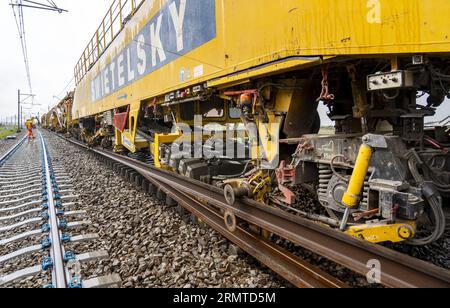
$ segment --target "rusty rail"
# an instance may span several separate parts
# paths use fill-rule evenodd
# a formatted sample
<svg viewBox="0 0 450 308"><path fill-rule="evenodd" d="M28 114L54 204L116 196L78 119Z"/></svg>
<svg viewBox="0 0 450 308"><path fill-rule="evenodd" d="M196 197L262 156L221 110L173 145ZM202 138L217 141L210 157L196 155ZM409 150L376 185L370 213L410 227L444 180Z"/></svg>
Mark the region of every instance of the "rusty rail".
<svg viewBox="0 0 450 308"><path fill-rule="evenodd" d="M298 257L276 245L248 231L238 227L232 233L226 226L223 217L219 212L211 207L206 206L196 199L166 184L162 183L150 178L148 181L157 187L188 211L193 214L200 220L215 230L244 251L256 259L296 287L303 288L347 288L347 285L318 268L304 261ZM70 142L87 149L86 146L74 141ZM116 162L106 158L106 161L112 165Z"/></svg>
<svg viewBox="0 0 450 308"><path fill-rule="evenodd" d="M174 194L173 190L181 192L186 196L194 196L223 211L231 211L238 217L252 224L256 225L297 245L309 250L364 276L371 270L368 266L371 262L376 261L381 265L381 284L388 287L401 288L450 288L450 271L438 267L434 265L377 245L372 244L346 235L330 228L267 206L262 206L252 200L241 200L234 206L228 205L224 199L222 190L170 172L156 168L123 156L103 150L91 149L91 151L100 157L126 166L134 170L149 180L165 186L169 190L169 194ZM86 148L86 146L75 141L63 138L74 144ZM200 205L204 208L209 208L208 206Z"/></svg>

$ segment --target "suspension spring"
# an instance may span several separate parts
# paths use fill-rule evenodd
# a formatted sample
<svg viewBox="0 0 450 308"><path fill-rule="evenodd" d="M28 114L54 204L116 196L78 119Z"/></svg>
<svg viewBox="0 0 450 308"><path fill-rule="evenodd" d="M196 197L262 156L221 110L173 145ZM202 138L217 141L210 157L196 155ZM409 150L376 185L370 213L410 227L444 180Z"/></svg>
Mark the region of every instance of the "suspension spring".
<svg viewBox="0 0 450 308"><path fill-rule="evenodd" d="M327 196L328 194L328 186L330 181L331 181L333 174L332 170L331 170L330 166L324 164L320 164L319 167L319 187L318 192L319 200L322 202L327 202L328 198Z"/></svg>
<svg viewBox="0 0 450 308"><path fill-rule="evenodd" d="M368 175L365 180L364 185L363 192L363 196L360 205L365 211L368 211L369 209L369 198L370 184L369 186L370 175Z"/></svg>

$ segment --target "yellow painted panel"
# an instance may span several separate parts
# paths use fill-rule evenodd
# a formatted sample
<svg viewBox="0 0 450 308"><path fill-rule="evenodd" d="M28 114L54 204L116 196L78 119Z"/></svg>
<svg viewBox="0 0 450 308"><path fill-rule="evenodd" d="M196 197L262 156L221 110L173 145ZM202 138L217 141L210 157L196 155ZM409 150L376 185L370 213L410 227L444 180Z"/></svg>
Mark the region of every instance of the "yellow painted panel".
<svg viewBox="0 0 450 308"><path fill-rule="evenodd" d="M349 235L373 243L383 243L387 242L396 243L403 242L410 239L414 237L416 232L416 226L415 222L411 221L406 221L408 222L388 225L382 223L378 224L363 225L351 226L345 233Z"/></svg>
<svg viewBox="0 0 450 308"><path fill-rule="evenodd" d="M155 161L155 165L157 168L161 168L162 166L160 159L160 146L163 144L170 144L180 139L182 136L181 132L176 132L178 133L166 134L156 134L155 137L155 142L151 144L151 152L153 156Z"/></svg>
<svg viewBox="0 0 450 308"><path fill-rule="evenodd" d="M259 138L259 142L252 147L252 158L257 160L258 159L265 158L270 166L277 169L279 162L279 138L281 127L282 117L272 114L268 114L269 123L264 123L259 120L257 122L258 132Z"/></svg>
<svg viewBox="0 0 450 308"><path fill-rule="evenodd" d="M274 61L294 57L314 57L319 56L330 57L342 55L354 56L392 54L437 53L450 54L450 1L446 0L248 0L175 0L176 12L181 12L181 3L185 1L187 9L197 1L214 1L215 9L215 26L213 21L207 27L215 27L215 37L204 44L193 49L118 91L96 101L92 101L91 83L105 68L109 68L112 62L117 67L117 58L131 42L136 41L136 36L151 20L152 24L162 13L164 18L171 18L168 9L174 0L147 0L77 87L73 109L74 119L95 114L202 82L215 80L240 71L265 65ZM270 69L261 71L265 74L271 73ZM136 58L137 54L130 53L130 58ZM167 49L166 54L175 52ZM280 68L272 65L274 71Z"/></svg>

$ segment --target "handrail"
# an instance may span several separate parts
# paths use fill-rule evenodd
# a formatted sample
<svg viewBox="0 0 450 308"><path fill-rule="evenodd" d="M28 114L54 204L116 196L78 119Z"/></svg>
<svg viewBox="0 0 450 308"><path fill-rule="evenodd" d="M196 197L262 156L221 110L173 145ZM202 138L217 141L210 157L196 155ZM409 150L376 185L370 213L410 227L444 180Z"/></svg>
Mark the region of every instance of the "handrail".
<svg viewBox="0 0 450 308"><path fill-rule="evenodd" d="M76 65L74 71L74 75L76 84L77 86L87 73L93 66L122 30L129 19L134 16L145 0L114 0L113 2L92 38L85 49Z"/></svg>

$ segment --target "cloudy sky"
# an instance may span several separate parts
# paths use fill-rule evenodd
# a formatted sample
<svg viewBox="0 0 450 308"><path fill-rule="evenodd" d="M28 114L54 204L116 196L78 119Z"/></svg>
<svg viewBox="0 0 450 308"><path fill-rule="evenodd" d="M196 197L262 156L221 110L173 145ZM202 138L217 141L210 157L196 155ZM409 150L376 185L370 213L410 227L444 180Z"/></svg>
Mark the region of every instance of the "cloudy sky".
<svg viewBox="0 0 450 308"><path fill-rule="evenodd" d="M60 14L52 12L24 8L24 16L33 90L36 95L35 103L40 105L23 112L27 115L31 113L35 114L47 111L49 106L54 106L58 101L54 96L63 97L67 91L73 88L73 82L69 83L73 78L73 69L81 54L113 0L54 0L60 7L68 10L70 12ZM28 86L18 34L9 0L0 0L0 31L1 35L0 64L0 121L17 114L17 90L21 89L24 93L28 93ZM440 110L436 119L440 120L450 113L450 102L447 102ZM325 114L323 107L320 113Z"/></svg>
<svg viewBox="0 0 450 308"><path fill-rule="evenodd" d="M24 8L24 15L33 91L37 96L34 103L42 105L31 110L24 110L24 113L34 113L46 111L49 105L53 106L58 102L53 96L63 97L67 91L74 87L73 83L65 89L73 77L73 70L83 50L99 25L102 19L113 0L53 0L57 5L69 11L61 14L39 10ZM1 35L0 64L0 119L17 114L17 90L21 89L25 93L29 92L19 37L12 10L9 4L11 0L0 0L0 31ZM44 0L37 0L41 2L47 2Z"/></svg>

